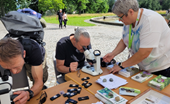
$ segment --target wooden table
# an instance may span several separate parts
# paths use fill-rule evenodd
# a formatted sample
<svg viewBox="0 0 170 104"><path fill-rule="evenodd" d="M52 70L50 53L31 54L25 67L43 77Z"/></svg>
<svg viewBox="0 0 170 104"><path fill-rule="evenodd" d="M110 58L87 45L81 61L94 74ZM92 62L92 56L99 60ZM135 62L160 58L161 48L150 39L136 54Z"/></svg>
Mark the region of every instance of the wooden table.
<svg viewBox="0 0 170 104"><path fill-rule="evenodd" d="M97 90L99 90L103 88L104 88L104 87L97 83L96 84L96 80L100 78L100 76L106 75L109 74L109 70L106 68L102 68L103 72L101 75L96 76L92 76L81 71L80 70L81 74L80 78L77 76L77 72L75 72L69 73L65 75L68 78L66 79L70 79L72 80L78 84L81 85L84 81L81 80L81 78L87 77L91 77L90 78L88 81L93 84L91 85L93 86L91 86L88 88L86 89L94 95L95 93L96 95ZM154 75L149 79L142 83L140 83L131 79L131 77L127 78L121 75L117 74L115 74L115 75L124 79L127 80L128 84L127 84L122 87L130 87L138 89L140 89L141 92L143 92L151 87L147 86L149 85L147 85L150 80L156 77L156 75ZM164 92L168 94L170 94L170 85L167 86L167 87L162 90L162 92ZM129 96L125 96L123 95L121 96L128 100L132 99L133 98L135 97ZM118 94L119 94L119 88L115 89L112 90Z"/></svg>
<svg viewBox="0 0 170 104"><path fill-rule="evenodd" d="M58 85L44 90L42 91L46 91L47 95L47 98L44 104L65 104L65 101L69 98L65 97L63 97L63 95L59 94L62 95L58 98L52 101L49 99L53 96L60 93L60 91L68 92L67 91L67 89L71 89L75 87L69 87L70 84L76 84L76 83L70 80L71 81L68 81L64 83ZM77 101L79 102L77 103L80 104L86 104L97 103L95 102L99 101L95 96L83 88L82 87L81 93L76 95L70 98L75 100ZM28 102L26 103L29 104L39 104L39 100L35 100L38 99L41 95L42 90L38 95L34 97ZM89 96L89 100L79 101L78 100L78 97L83 97L85 96Z"/></svg>

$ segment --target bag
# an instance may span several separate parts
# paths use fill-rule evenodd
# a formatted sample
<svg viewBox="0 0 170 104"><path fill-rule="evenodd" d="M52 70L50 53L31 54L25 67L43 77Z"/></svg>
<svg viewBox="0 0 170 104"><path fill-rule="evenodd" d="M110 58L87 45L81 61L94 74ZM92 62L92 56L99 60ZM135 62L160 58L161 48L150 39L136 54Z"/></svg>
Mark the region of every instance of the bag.
<svg viewBox="0 0 170 104"><path fill-rule="evenodd" d="M39 19L37 17L29 15L22 13L20 13L16 11L12 11L10 12L3 17L2 16L1 20L5 27L8 32L10 32L4 37L20 38L25 38L29 39L29 38L34 40L38 42L41 46L45 46L45 42L43 42L44 34L44 32Z"/></svg>
<svg viewBox="0 0 170 104"><path fill-rule="evenodd" d="M29 8L25 8L21 9L18 9L17 12L20 12L28 14L35 16L39 19L41 19L42 14L38 13L35 11Z"/></svg>

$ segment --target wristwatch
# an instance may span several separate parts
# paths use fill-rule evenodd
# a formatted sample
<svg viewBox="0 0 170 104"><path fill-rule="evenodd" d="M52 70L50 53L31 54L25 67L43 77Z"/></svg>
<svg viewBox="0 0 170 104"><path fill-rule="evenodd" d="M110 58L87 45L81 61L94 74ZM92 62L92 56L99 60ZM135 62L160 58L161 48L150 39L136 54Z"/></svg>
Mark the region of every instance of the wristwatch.
<svg viewBox="0 0 170 104"><path fill-rule="evenodd" d="M69 66L69 72L71 72L71 68Z"/></svg>
<svg viewBox="0 0 170 104"><path fill-rule="evenodd" d="M33 99L34 93L32 90L28 89L29 90L25 90L29 92L30 99L29 97L28 102L32 97Z"/></svg>
<svg viewBox="0 0 170 104"><path fill-rule="evenodd" d="M122 69L124 69L124 67L123 67L121 62L117 65Z"/></svg>

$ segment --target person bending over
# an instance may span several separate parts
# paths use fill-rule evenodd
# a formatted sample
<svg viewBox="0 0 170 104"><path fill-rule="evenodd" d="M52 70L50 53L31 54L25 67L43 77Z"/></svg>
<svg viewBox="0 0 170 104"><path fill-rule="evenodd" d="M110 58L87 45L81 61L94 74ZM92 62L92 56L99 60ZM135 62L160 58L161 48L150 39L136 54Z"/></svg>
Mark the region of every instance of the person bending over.
<svg viewBox="0 0 170 104"><path fill-rule="evenodd" d="M13 100L15 103L16 104L24 104L34 96L36 95L42 90L44 81L44 84L47 79L48 75L47 69L45 67L43 71L43 65L42 65L44 58L43 58L45 54L44 48L40 48L38 44L35 43L35 41L31 41L32 45L32 49L28 57L28 51L24 49L21 43L17 40L15 40L11 38L4 38L0 40L0 64L2 68L7 69L8 69L14 74L20 73L25 67L27 74L29 74L30 79L34 80L33 81L33 85L29 90L25 91L19 91L12 93L19 95ZM43 76L44 73L44 78Z"/></svg>
<svg viewBox="0 0 170 104"><path fill-rule="evenodd" d="M62 73L68 73L73 72L77 70L77 68L82 68L85 64L85 58L83 46L91 48L90 41L90 36L87 30L83 28L77 28L74 34L72 34L69 36L64 37L60 39L57 43L56 52L55 59L56 57L56 66L58 71Z"/></svg>
<svg viewBox="0 0 170 104"><path fill-rule="evenodd" d="M124 24L123 28L122 37L114 50L110 53L106 54L103 58L105 62L110 62L110 60L123 51L126 47L129 49L130 57L125 61L120 63L119 65L116 65L109 71L114 73L117 72L126 67L129 67L138 64L139 68L143 70L147 71L156 75L160 74L165 76L170 77L170 60L169 62L170 56L170 30L166 22L162 16L156 12L148 9L143 8L139 8L139 5L137 0L117 0L114 4L112 9L113 13L117 15L119 17L119 21L122 21Z"/></svg>

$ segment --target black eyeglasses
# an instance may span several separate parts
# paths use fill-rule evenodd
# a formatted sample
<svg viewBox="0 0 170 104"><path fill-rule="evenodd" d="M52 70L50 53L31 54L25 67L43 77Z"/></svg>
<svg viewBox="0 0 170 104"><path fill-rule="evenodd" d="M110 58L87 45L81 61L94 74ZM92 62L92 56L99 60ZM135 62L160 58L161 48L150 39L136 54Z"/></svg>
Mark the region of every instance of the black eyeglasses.
<svg viewBox="0 0 170 104"><path fill-rule="evenodd" d="M39 104L42 104L46 101L47 95L45 91L41 93L41 96L36 100L39 100Z"/></svg>
<svg viewBox="0 0 170 104"><path fill-rule="evenodd" d="M121 17L117 16L120 20L124 20L122 19L124 15L124 13Z"/></svg>

